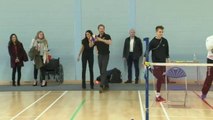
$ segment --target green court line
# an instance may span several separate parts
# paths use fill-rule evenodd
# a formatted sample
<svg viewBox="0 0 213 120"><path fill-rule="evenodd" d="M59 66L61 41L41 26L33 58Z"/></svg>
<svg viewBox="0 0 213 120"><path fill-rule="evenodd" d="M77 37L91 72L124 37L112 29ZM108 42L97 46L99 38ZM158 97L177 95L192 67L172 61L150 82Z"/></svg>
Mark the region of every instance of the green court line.
<svg viewBox="0 0 213 120"><path fill-rule="evenodd" d="M79 112L85 103L86 99L83 99L80 104L79 104L77 108L71 117L70 120L74 120L76 116Z"/></svg>

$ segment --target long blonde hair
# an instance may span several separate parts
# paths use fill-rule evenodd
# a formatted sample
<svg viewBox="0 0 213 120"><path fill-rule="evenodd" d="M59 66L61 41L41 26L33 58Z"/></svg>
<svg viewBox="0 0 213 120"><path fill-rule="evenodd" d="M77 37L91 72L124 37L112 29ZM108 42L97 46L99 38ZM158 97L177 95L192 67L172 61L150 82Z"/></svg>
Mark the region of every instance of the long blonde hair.
<svg viewBox="0 0 213 120"><path fill-rule="evenodd" d="M41 40L44 40L46 45L48 46L48 43L45 37L45 35L43 31L38 31L35 37L35 40L38 40L39 38L39 34L42 33L43 35L43 39Z"/></svg>
<svg viewBox="0 0 213 120"><path fill-rule="evenodd" d="M43 31L38 31L35 37L36 40L39 39L39 34L42 33L43 33L43 39L45 39L45 36Z"/></svg>

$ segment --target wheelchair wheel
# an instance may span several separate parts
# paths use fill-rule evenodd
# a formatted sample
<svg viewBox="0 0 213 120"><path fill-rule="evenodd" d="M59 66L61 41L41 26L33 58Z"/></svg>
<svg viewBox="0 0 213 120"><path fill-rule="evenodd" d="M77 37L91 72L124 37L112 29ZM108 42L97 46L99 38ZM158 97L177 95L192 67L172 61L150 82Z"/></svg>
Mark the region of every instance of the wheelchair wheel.
<svg viewBox="0 0 213 120"><path fill-rule="evenodd" d="M64 76L63 67L61 63L59 66L59 73L58 80L59 84L62 84L64 81Z"/></svg>

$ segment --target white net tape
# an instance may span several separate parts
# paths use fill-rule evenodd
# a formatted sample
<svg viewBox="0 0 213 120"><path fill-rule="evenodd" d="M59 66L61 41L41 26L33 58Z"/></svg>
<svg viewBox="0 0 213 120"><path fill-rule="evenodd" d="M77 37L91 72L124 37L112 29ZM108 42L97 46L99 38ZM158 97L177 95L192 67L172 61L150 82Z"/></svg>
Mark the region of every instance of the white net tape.
<svg viewBox="0 0 213 120"><path fill-rule="evenodd" d="M204 66L202 67L209 66L213 66L213 64L201 63L149 63L149 65L154 66L197 66L195 67L200 66Z"/></svg>

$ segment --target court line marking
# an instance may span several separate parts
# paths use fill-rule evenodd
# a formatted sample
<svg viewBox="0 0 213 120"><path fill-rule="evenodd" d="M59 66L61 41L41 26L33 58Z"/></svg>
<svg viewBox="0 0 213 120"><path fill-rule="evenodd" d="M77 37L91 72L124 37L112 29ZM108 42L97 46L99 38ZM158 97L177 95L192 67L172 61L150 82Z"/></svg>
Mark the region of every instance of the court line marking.
<svg viewBox="0 0 213 120"><path fill-rule="evenodd" d="M27 110L31 107L42 99L50 93L52 91L48 91L48 92L35 101L31 104L18 113L16 115L9 120L14 120L16 118L21 114Z"/></svg>
<svg viewBox="0 0 213 120"><path fill-rule="evenodd" d="M165 109L165 108L162 103L163 102L159 102L161 107L163 110L165 116L167 120L170 120L168 113ZM157 94L156 89L157 88L153 87L154 89L155 96ZM153 81L153 86L156 86L155 85L155 80L156 79L151 80ZM154 75L153 77L155 78Z"/></svg>
<svg viewBox="0 0 213 120"><path fill-rule="evenodd" d="M60 99L69 91L65 91L54 101L41 113L33 120L37 120L46 112Z"/></svg>
<svg viewBox="0 0 213 120"><path fill-rule="evenodd" d="M76 116L79 112L85 103L86 101L85 97L78 106L72 115L70 119L70 120L74 120Z"/></svg>
<svg viewBox="0 0 213 120"><path fill-rule="evenodd" d="M139 104L140 104L141 118L143 120L145 120L145 116L144 113L145 113L143 108L144 108L142 103L140 91L138 90Z"/></svg>
<svg viewBox="0 0 213 120"><path fill-rule="evenodd" d="M165 108L162 103L161 101L160 104L166 117L168 119L166 120L170 120L169 116L166 110L165 109Z"/></svg>
<svg viewBox="0 0 213 120"><path fill-rule="evenodd" d="M212 109L213 109L213 106L211 105L204 99L203 100L201 99L206 105ZM198 95L196 96L200 98L200 96L197 92L193 91L195 95Z"/></svg>
<svg viewBox="0 0 213 120"><path fill-rule="evenodd" d="M165 116L167 120L170 120L168 113L163 105L163 103L161 102L159 102L160 105L163 110ZM156 90L155 93L156 94L157 94Z"/></svg>

